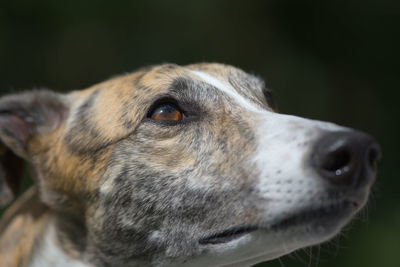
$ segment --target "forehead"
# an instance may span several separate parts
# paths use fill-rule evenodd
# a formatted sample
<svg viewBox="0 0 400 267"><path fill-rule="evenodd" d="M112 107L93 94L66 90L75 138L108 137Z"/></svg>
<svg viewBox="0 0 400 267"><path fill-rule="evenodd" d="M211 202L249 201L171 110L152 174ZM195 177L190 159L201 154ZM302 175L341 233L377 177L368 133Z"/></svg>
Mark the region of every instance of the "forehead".
<svg viewBox="0 0 400 267"><path fill-rule="evenodd" d="M203 63L199 64L195 64L183 66L172 64L167 64L144 68L133 74L139 83L139 80L143 85L152 87L154 89L161 89L173 80L180 77L189 78L195 80L199 80L198 75L193 75L193 71L207 74L213 77L217 80L237 91L241 94L250 96L252 94L260 94L264 88L264 81L257 77L232 66L214 63Z"/></svg>
<svg viewBox="0 0 400 267"><path fill-rule="evenodd" d="M107 89L108 90L101 90L101 95L104 101L111 101L114 103L122 102L125 107L132 103L144 106L153 98L174 89L174 85L180 84L181 90L185 88L185 82L192 84L185 89L195 90L197 94L201 94L202 89L211 87L217 93L218 91L231 96L240 102L249 102L253 105L264 108L268 105L265 96L267 90L264 83L260 78L228 65L203 63L184 66L180 66L172 64L168 64L150 67L142 69L132 74L117 77L95 87ZM140 111L135 108L135 112ZM113 100L117 97L117 101Z"/></svg>
<svg viewBox="0 0 400 267"><path fill-rule="evenodd" d="M158 91L164 91L170 89L178 81L186 81L193 85L198 85L196 89L200 90L206 87L213 87L214 92L220 91L220 93L226 94L240 102L252 102L258 106L265 108L268 104L265 97L266 89L264 81L257 77L234 67L227 65L212 63L203 63L184 66L183 67L171 64L157 66L145 71L142 75L139 75L136 81L136 86L139 94L142 88L151 88L154 93ZM197 91L196 93L202 93Z"/></svg>

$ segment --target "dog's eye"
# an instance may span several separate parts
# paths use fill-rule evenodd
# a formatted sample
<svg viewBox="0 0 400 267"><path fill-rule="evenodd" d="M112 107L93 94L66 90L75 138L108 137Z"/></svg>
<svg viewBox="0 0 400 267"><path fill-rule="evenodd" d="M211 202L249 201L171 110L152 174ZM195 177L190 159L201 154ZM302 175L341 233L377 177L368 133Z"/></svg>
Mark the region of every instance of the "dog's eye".
<svg viewBox="0 0 400 267"><path fill-rule="evenodd" d="M150 118L156 120L175 121L181 121L183 118L183 114L181 110L174 105L172 104L163 104L154 109L154 110L151 114Z"/></svg>

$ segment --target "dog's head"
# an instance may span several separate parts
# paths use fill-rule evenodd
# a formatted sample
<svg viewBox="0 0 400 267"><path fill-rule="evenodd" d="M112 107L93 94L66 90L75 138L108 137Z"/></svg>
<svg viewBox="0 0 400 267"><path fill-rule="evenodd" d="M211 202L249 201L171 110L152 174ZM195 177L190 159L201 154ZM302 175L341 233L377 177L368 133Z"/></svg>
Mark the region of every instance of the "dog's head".
<svg viewBox="0 0 400 267"><path fill-rule="evenodd" d="M17 171L7 160L17 164L23 159L30 162L36 173L36 182L42 199L63 221L73 221L85 238L79 238L87 254L98 261L119 265L141 262L178 265L183 264L205 266L237 263L247 265L274 258L300 248L324 241L335 235L366 202L369 190L375 176L375 166L379 153L379 146L367 135L329 123L309 120L274 112L271 93L260 79L230 66L215 64L199 64L183 67L172 65L157 66L115 78L87 89L64 95L41 91L3 97L0 101L0 135L3 145L0 190L3 203L11 199L18 180L10 170Z"/></svg>

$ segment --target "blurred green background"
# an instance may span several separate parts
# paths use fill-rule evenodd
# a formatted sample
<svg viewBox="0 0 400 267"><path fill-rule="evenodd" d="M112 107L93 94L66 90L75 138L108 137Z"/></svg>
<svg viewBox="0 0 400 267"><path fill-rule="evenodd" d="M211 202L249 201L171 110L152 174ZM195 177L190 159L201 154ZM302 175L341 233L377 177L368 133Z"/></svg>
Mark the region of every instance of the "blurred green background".
<svg viewBox="0 0 400 267"><path fill-rule="evenodd" d="M316 119L327 120L369 132L379 140L383 149L383 158L379 166L379 173L368 208L345 230L344 234L325 245L299 252L258 266L270 266L373 267L400 266L400 178L398 174L400 95L399 78L400 66L400 0L296 1L281 0L259 1L214 1L210 0L192 1L59 1L0 1L0 94L44 86L60 91L83 88L117 74L130 71L142 66L167 62L182 64L205 61L213 61L231 64L264 77L268 86L274 90L280 111Z"/></svg>

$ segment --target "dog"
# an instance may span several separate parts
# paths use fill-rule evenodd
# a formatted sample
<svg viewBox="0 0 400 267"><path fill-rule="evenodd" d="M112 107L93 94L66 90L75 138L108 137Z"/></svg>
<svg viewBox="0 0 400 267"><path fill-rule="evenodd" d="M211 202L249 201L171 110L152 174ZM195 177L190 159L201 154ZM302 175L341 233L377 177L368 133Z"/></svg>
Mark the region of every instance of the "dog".
<svg viewBox="0 0 400 267"><path fill-rule="evenodd" d="M376 165L380 155L379 145L367 134L333 124L277 113L270 91L261 79L232 66L212 63L183 66L168 64L147 67L130 74L119 76L84 90L60 94L45 89L3 96L0 100L0 138L1 142L0 189L0 203L4 206L15 198L23 172L23 166L27 164L34 175L34 187L28 190L7 209L0 223L0 266L60 267L115 266L249 266L276 258L295 250L323 242L333 238L365 204L376 174Z"/></svg>

